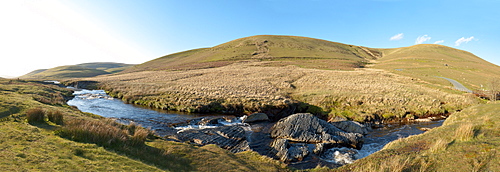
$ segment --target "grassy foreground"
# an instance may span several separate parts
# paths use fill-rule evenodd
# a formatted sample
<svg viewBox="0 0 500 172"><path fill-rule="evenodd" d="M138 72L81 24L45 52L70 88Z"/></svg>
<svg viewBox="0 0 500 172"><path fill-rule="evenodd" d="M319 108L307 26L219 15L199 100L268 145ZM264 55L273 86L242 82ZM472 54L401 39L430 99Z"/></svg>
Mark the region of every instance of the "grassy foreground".
<svg viewBox="0 0 500 172"><path fill-rule="evenodd" d="M64 97L70 94L69 90L52 85L46 85L42 83L18 80L2 80L0 82L0 134L0 170L5 171L220 171L287 171L286 166L280 162L261 156L255 152L245 152L234 154L213 145L197 147L184 143L165 141L148 135L145 129L134 125L124 126L91 114L83 113L65 104ZM33 120L41 118L28 118L28 116L40 115L63 114L63 122L42 116L41 120Z"/></svg>
<svg viewBox="0 0 500 172"><path fill-rule="evenodd" d="M500 128L499 124L500 118L500 103L491 103L472 106L450 116L441 127L435 128L423 134L413 136L395 141L387 145L380 151L346 166L336 169L336 171L500 171Z"/></svg>

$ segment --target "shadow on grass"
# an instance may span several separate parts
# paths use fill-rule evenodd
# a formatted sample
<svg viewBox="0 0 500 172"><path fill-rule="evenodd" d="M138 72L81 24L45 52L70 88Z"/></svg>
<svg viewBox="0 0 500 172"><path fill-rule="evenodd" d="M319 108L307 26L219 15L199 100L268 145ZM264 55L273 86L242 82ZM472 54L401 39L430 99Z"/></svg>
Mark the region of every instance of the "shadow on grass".
<svg viewBox="0 0 500 172"><path fill-rule="evenodd" d="M136 160L138 160L146 164L154 166L163 170L174 171L193 171L197 170L191 165L191 160L184 158L180 155L173 153L166 153L165 150L149 146L143 143L139 145L132 146L125 144L117 144L105 146L98 144L97 145L101 146L108 151L116 153L127 157ZM70 140L72 139L64 137L60 137ZM82 142L85 143L92 143L90 142ZM75 155L79 156L76 152Z"/></svg>

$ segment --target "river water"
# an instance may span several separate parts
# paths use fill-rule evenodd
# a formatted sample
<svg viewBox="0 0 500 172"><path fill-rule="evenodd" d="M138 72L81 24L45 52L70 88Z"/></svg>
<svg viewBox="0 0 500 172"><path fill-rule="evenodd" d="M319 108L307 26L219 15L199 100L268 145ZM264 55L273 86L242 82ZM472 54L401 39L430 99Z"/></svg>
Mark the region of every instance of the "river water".
<svg viewBox="0 0 500 172"><path fill-rule="evenodd" d="M168 126L173 124L185 122L189 120L203 117L210 118L214 118L223 117L229 119L233 119L223 125L235 125L251 126L248 124L242 124L240 119L233 116L212 114L211 115L201 114L184 114L177 112L160 111L145 108L125 103L119 99L115 99L109 96L102 90L82 90L74 92L75 98L67 102L70 106L75 106L81 111L91 113L105 117L115 119L119 122L126 124L133 122L152 129L160 136L174 133L187 128L185 127L172 128ZM337 148L329 150L324 156L324 160L330 162L342 165L367 156L381 149L390 142L395 140L413 135L420 134L424 132L422 128L428 129L441 126L444 120L435 121L402 125L388 125L382 128L375 129L365 136L365 142L361 150L345 148ZM186 127L189 128L214 127L216 126L195 126L191 125ZM254 126L254 129L259 127L258 124ZM250 128L245 130L252 132Z"/></svg>

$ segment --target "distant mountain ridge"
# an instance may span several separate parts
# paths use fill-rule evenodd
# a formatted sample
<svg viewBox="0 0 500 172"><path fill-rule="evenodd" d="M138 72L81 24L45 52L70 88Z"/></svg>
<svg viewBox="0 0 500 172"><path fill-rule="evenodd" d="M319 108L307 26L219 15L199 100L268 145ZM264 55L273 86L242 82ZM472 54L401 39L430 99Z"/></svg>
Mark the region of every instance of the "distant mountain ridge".
<svg viewBox="0 0 500 172"><path fill-rule="evenodd" d="M62 66L57 67L49 69L38 69L18 78L25 79L58 79L77 78L92 77L102 75L115 73L120 72L134 65L128 64L107 62L98 62L94 63L86 63L74 65Z"/></svg>

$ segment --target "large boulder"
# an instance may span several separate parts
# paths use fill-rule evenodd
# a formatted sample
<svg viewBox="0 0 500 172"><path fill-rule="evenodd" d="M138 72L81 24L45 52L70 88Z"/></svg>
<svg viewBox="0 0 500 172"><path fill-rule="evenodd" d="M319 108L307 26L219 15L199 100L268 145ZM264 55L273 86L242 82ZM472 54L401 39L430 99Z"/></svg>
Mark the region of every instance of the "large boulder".
<svg viewBox="0 0 500 172"><path fill-rule="evenodd" d="M358 122L354 121L340 121L336 122L331 122L331 124L340 129L347 132L353 133L357 133L365 135L368 134L371 129L371 128L364 125Z"/></svg>
<svg viewBox="0 0 500 172"><path fill-rule="evenodd" d="M301 161L309 154L308 146L304 143L299 143L293 144L289 143L289 141L285 139L275 139L270 145L271 149L270 153L284 162Z"/></svg>
<svg viewBox="0 0 500 172"><path fill-rule="evenodd" d="M358 149L362 148L363 140L363 135L358 133L351 133L345 132L339 129L326 121L320 119L311 114L305 113L301 113L299 114L294 114L280 120L275 124L271 130L271 137L278 139L287 139L291 141L297 142L308 143L327 143L335 145L339 147L350 147Z"/></svg>
<svg viewBox="0 0 500 172"><path fill-rule="evenodd" d="M235 153L243 151L249 150L248 142L247 142L244 129L238 126L225 126L223 127L213 128L199 129L195 129L185 130L176 134L173 138L183 142L188 141L195 144L200 145L214 144L222 148L227 149Z"/></svg>
<svg viewBox="0 0 500 172"><path fill-rule="evenodd" d="M268 114L262 113L254 113L250 115L245 118L242 122L247 123L249 123L261 121L269 121L269 119L267 115Z"/></svg>

